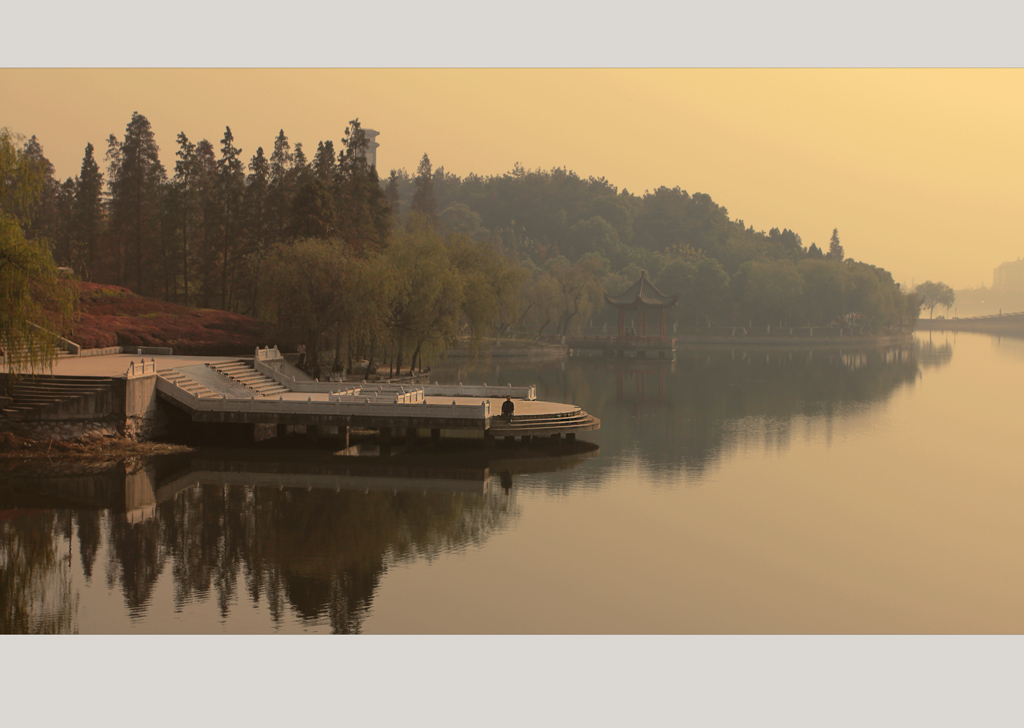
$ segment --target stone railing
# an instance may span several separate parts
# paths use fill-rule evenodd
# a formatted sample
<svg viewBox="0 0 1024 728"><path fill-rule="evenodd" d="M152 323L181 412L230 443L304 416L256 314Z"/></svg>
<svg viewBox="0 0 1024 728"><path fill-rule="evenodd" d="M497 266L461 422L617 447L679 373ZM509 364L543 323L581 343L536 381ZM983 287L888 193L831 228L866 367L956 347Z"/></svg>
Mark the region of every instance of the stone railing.
<svg viewBox="0 0 1024 728"><path fill-rule="evenodd" d="M321 393L330 394L346 387L336 382L319 382L306 379L298 379L280 370L278 366L288 363L276 346L263 349L257 347L254 359L254 369L295 392L308 393Z"/></svg>
<svg viewBox="0 0 1024 728"><path fill-rule="evenodd" d="M276 345L272 347L261 348L257 346L255 350L255 355L254 359L261 362L266 361L283 360L283 356Z"/></svg>
<svg viewBox="0 0 1024 728"><path fill-rule="evenodd" d="M345 402L405 404L417 404L425 401L422 389L413 389L408 391L400 387L385 391L362 387L357 389L341 392L334 392L329 394L328 399L333 402Z"/></svg>
<svg viewBox="0 0 1024 728"><path fill-rule="evenodd" d="M79 355L81 351L81 346L58 334L42 327L32 322L28 322L30 326L49 335L52 340L53 346L62 350L71 355Z"/></svg>
<svg viewBox="0 0 1024 728"><path fill-rule="evenodd" d="M148 363L145 359L140 359L137 364L133 359L129 364L126 371L126 377L130 378L155 375L156 371L156 366L155 359L151 358Z"/></svg>
<svg viewBox="0 0 1024 728"><path fill-rule="evenodd" d="M502 398L508 396L519 399L532 401L536 399L536 385L514 387L510 384L503 386L490 386L485 383L481 385L465 385L461 383L454 385L440 385L436 383L423 385L425 396L441 396Z"/></svg>
<svg viewBox="0 0 1024 728"><path fill-rule="evenodd" d="M343 415L406 418L434 418L465 421L467 425L477 424L485 426L491 415L490 401L485 399L478 403L427 404L422 398L422 392L407 392L407 396L411 401L389 401L386 397L353 396L337 393L325 399L313 399L309 396L306 401L264 398L199 397L187 391L174 382L157 377L157 390L194 411L280 414Z"/></svg>

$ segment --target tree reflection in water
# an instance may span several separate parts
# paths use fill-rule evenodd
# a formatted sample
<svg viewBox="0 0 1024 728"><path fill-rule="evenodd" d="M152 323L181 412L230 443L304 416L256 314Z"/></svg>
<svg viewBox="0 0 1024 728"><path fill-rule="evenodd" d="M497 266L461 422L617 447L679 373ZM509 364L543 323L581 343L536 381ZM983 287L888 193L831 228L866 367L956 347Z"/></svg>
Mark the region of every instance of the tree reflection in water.
<svg viewBox="0 0 1024 728"><path fill-rule="evenodd" d="M0 538L0 628L4 633L77 632L78 598L70 564L73 539L78 543L80 575L90 582L98 553L106 553L106 586L121 592L129 622L147 619L160 576L169 571L173 586L173 610L179 614L190 604L213 599L223 620L244 600L267 612L274 623L282 627L289 618L314 625L328 623L334 633L358 633L383 575L390 565L414 559L433 559L444 553L482 544L491 534L505 527L516 514L515 500L503 488L486 486L482 469L476 492L430 490L431 480L412 481L409 490L297 487L286 466L275 475L279 487L213 483L209 473L182 476L182 467L166 468L157 457L144 470L123 466L88 477L33 476L31 487L3 487ZM140 473L148 479L150 501L166 498L147 511L131 501L140 495L123 484ZM168 496L154 479L161 470L172 472L180 485ZM46 505L71 501L74 507L55 511ZM247 475L230 474L234 482ZM121 496L115 494L119 475ZM27 512L26 501L37 507Z"/></svg>
<svg viewBox="0 0 1024 728"><path fill-rule="evenodd" d="M443 552L482 542L488 534L501 527L510 514L506 501L493 495L440 492L363 492L204 485L181 493L158 509L159 520L166 526L167 544L174 563L175 601L179 606L213 592L224 617L236 596L236 575L242 575L247 598L255 604L266 598L275 623L281 623L284 604L289 604L304 621L328 617L335 633L357 633L372 603L373 594L389 564L416 557L432 558Z"/></svg>
<svg viewBox="0 0 1024 728"><path fill-rule="evenodd" d="M601 430L593 438L602 447L602 468L614 468L616 459L632 459L657 472L663 482L679 482L678 473L697 478L731 450L753 447L776 451L789 449L796 424L803 430L824 427L827 437L836 418L856 417L885 401L902 387L913 386L923 368L947 366L952 358L952 344L939 338L890 346L750 347L682 347L674 361L592 358L572 359L562 365L512 367L507 365L463 373L467 378L507 381L513 384L536 383L539 399L585 403L585 409L602 420ZM599 478L584 483L551 478L546 487L557 489L601 487Z"/></svg>
<svg viewBox="0 0 1024 728"><path fill-rule="evenodd" d="M7 634L56 634L77 632L76 622L78 598L71 585L70 541L71 511L52 511L8 509L4 508L0 522L0 632Z"/></svg>
<svg viewBox="0 0 1024 728"><path fill-rule="evenodd" d="M881 402L902 386L912 385L919 375L920 364L917 346L883 348L778 350L754 349L681 351L675 372L665 382L656 420L650 417L651 386L643 387L644 397L638 397L628 388L618 388L618 397L608 405L636 423L636 432L631 434L646 461L669 471L679 469L698 476L726 453L738 448L755 447L776 451L788 449L796 422L812 427L822 424L829 432L834 418L852 416ZM645 375L641 372L632 374L635 379Z"/></svg>

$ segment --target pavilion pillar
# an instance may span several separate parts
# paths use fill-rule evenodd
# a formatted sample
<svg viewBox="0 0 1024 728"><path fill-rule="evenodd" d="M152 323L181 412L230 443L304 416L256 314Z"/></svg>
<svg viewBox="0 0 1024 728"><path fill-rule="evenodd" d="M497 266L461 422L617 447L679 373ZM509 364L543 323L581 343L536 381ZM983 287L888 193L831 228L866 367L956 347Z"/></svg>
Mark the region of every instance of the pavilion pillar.
<svg viewBox="0 0 1024 728"><path fill-rule="evenodd" d="M666 309L663 307L659 309L660 317L660 338L665 340L667 331L666 326Z"/></svg>
<svg viewBox="0 0 1024 728"><path fill-rule="evenodd" d="M618 337L625 337L625 311L623 307L619 306L618 309Z"/></svg>

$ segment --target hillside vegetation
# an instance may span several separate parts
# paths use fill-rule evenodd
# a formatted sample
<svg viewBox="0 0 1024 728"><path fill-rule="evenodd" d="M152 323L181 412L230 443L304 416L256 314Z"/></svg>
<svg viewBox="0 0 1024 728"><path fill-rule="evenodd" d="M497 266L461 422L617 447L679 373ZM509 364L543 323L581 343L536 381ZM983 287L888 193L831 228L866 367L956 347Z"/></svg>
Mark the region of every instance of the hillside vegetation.
<svg viewBox="0 0 1024 728"><path fill-rule="evenodd" d="M193 308L170 302L140 296L122 287L84 282L80 284L80 311L73 325L70 338L84 348L101 348L117 346L147 346L172 347L176 354L211 355L236 354L251 354L257 345L267 345L268 324L246 316L221 310Z"/></svg>

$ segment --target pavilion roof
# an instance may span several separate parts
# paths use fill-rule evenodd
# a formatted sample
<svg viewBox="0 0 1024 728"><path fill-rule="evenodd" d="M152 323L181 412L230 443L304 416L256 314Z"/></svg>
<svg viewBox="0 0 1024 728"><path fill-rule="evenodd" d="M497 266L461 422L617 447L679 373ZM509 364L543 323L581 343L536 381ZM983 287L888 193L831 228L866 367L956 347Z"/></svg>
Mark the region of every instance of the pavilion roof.
<svg viewBox="0 0 1024 728"><path fill-rule="evenodd" d="M640 303L644 305L658 307L667 307L675 305L678 299L678 294L667 296L658 290L646 277L646 273L642 271L639 279L628 290L617 296L609 296L606 292L604 295L605 301L610 304L618 306L630 306Z"/></svg>

